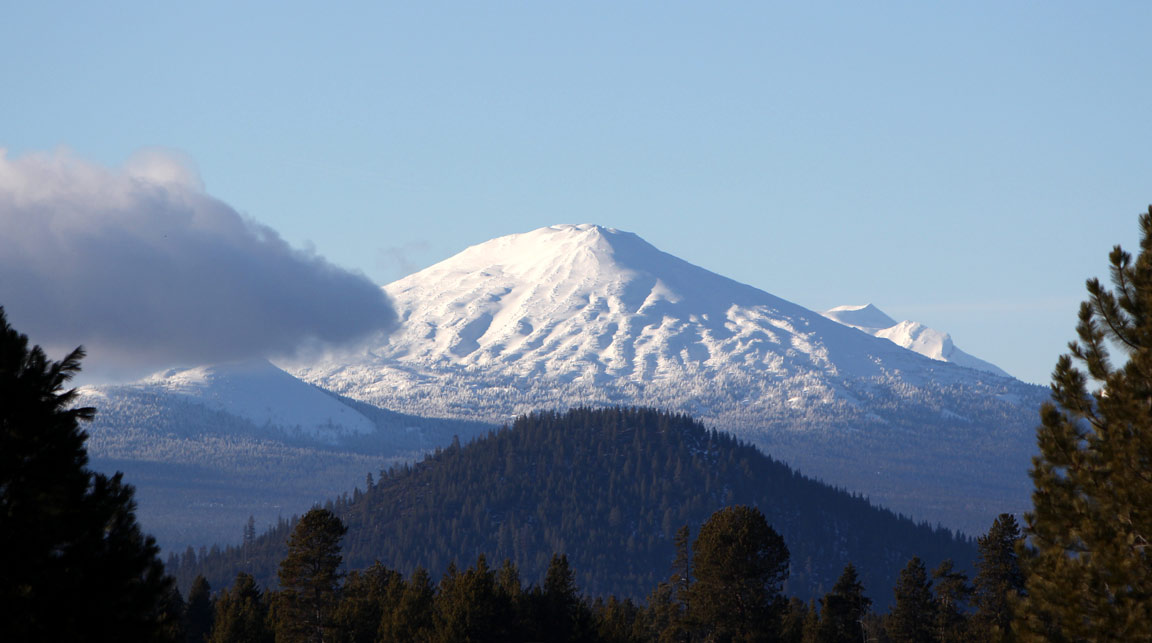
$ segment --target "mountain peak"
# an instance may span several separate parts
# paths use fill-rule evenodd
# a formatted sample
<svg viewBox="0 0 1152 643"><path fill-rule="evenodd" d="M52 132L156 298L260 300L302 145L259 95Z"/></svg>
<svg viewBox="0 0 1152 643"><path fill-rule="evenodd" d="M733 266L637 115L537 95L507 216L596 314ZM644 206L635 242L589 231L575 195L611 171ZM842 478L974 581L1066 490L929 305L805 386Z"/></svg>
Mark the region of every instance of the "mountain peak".
<svg viewBox="0 0 1152 643"><path fill-rule="evenodd" d="M708 359L707 336L722 341L733 336L733 324L750 328L744 320L728 320L733 305L766 307L787 318L803 318L809 311L759 290L711 272L659 250L635 234L590 224L552 226L501 237L470 247L459 254L384 287L403 317L402 329L387 338L378 355L427 362L485 365L499 362L518 371L541 372L571 380L589 377L597 381L618 377L648 380L655 374L657 363L698 363Z"/></svg>
<svg viewBox="0 0 1152 643"><path fill-rule="evenodd" d="M592 233L600 235L621 233L617 229L589 223L581 224L558 224L539 229L536 231L547 230L553 230L562 232L579 233ZM624 233L628 235L633 233Z"/></svg>
<svg viewBox="0 0 1152 643"><path fill-rule="evenodd" d="M864 305L851 305L839 306L823 312L822 315L846 325L870 331L895 326L897 322L875 306L871 303Z"/></svg>
<svg viewBox="0 0 1152 643"><path fill-rule="evenodd" d="M462 271L498 269L507 274L524 278L537 278L541 271L549 271L558 266L566 266L573 270L595 271L623 261L627 263L644 262L643 256L662 253L635 234L594 224L560 224L541 228L527 232L503 236L470 247L457 255L431 267L433 271Z"/></svg>

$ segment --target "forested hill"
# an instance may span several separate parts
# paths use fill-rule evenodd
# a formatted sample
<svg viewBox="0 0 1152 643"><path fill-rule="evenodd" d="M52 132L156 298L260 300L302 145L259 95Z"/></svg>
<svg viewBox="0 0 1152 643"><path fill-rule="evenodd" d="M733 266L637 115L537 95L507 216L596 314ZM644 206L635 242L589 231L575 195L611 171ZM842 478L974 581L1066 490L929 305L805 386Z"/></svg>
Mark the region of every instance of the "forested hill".
<svg viewBox="0 0 1152 643"><path fill-rule="evenodd" d="M553 552L567 553L579 587L588 594L643 597L668 575L674 555L673 536L678 527L688 524L694 537L700 525L717 509L737 503L758 506L791 550L791 574L785 591L806 599L830 589L848 561L856 565L869 595L881 606L887 603L899 571L914 554L934 565L945 557L968 569L976 552L971 541L871 506L865 499L809 479L729 435L708 430L689 417L644 409L615 409L534 413L465 446L454 444L417 464L385 471L373 485L329 504L349 528L342 547L348 569L365 568L377 560L406 574L423 565L436 577L453 561L465 567L483 552L492 562L511 558L529 583L542 578ZM252 542L193 562L188 556L174 566L184 588L196 573L204 573L215 588L228 586L238 571L250 571L264 587L274 585L276 566L283 556L291 526L287 521Z"/></svg>

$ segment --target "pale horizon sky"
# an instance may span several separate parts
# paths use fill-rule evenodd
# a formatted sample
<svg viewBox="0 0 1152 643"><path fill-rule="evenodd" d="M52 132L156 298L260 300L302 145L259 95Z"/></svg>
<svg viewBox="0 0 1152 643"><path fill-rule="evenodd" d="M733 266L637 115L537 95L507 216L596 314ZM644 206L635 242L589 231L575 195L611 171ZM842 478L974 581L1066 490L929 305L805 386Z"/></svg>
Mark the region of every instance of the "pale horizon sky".
<svg viewBox="0 0 1152 643"><path fill-rule="evenodd" d="M1137 249L1137 217L1152 201L1152 50L1146 44L1152 9L1147 3L682 3L245 3L43 2L8 6L0 26L9 53L0 64L0 144L10 161L59 152L116 171L149 147L168 149L192 163L207 193L275 231L286 241L381 285L494 237L561 223L595 223L636 233L665 252L812 309L871 302L896 319L912 319L951 333L958 347L1027 381L1043 385L1073 332L1087 277L1107 278L1107 255L1114 243Z"/></svg>

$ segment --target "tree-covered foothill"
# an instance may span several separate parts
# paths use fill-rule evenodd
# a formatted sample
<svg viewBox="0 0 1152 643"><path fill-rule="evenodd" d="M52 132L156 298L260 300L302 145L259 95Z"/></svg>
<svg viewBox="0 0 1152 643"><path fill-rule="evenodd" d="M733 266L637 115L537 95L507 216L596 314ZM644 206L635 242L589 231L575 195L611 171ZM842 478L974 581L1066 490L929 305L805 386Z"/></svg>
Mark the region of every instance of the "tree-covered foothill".
<svg viewBox="0 0 1152 643"><path fill-rule="evenodd" d="M1014 625L1024 640L1064 640L1121 641L1152 640L1152 501L1152 206L1140 218L1140 252L1135 258L1117 245L1110 254L1111 290L1094 278L1087 281L1088 299L1080 305L1077 339L1057 362L1052 379L1052 403L1043 407L1038 435L1039 455L1033 459L1033 511L1025 516L1027 543L1021 550L1026 592Z"/></svg>
<svg viewBox="0 0 1152 643"><path fill-rule="evenodd" d="M63 386L79 371L84 351L79 347L59 361L50 361L42 349L10 326L0 306L0 606L0 631L7 641L174 640L180 633L181 601L157 556L158 550L152 538L143 534L136 520L132 486L123 483L120 473L109 477L87 469L86 435L78 423L94 418L95 408L75 406L76 392Z"/></svg>
<svg viewBox="0 0 1152 643"><path fill-rule="evenodd" d="M490 561L512 560L526 582L541 582L555 552L566 553L577 584L592 595L644 600L669 574L669 561L676 557L678 531L686 525L694 534L717 509L740 504L758 509L789 548L791 565L785 592L806 599L821 597L836 581L846 564L853 563L862 583L872 588L891 587L901 566L914 554L934 564L949 557L968 569L975 557L975 544L945 529L924 525L870 505L867 500L807 478L727 434L707 430L689 417L646 409L609 408L537 413L517 419L512 425L466 445L453 445L414 465L389 469L374 477L372 486L326 505L349 527L342 546L348 569L365 569L377 560L408 576L420 565L438 579L454 560L459 567L484 553ZM286 520L245 547L232 547L215 555L186 557L172 563L183 588L200 572L216 587L227 586L240 568L251 572L263 586L273 586L293 523ZM878 608L886 609L890 594L877 592Z"/></svg>

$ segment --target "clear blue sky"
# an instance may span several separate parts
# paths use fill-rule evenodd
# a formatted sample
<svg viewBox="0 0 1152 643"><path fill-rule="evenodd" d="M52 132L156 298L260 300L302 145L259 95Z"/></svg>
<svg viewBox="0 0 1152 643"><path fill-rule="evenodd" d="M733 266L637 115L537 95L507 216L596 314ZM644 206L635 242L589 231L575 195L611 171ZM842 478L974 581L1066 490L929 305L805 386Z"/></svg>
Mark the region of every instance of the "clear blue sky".
<svg viewBox="0 0 1152 643"><path fill-rule="evenodd" d="M65 147L81 158L115 168L145 145L176 149L195 161L208 192L285 237L382 284L492 237L559 223L592 222L635 232L663 250L810 308L872 302L897 319L914 319L951 333L959 347L1028 381L1043 383L1072 332L1085 278L1104 275L1112 244L1136 245L1136 216L1152 202L1152 4L1144 2L830 3L529 2L387 3L62 2L8 3L0 19L0 143L10 158Z"/></svg>

